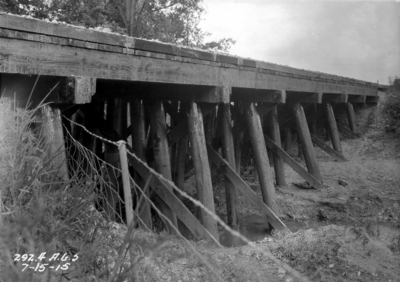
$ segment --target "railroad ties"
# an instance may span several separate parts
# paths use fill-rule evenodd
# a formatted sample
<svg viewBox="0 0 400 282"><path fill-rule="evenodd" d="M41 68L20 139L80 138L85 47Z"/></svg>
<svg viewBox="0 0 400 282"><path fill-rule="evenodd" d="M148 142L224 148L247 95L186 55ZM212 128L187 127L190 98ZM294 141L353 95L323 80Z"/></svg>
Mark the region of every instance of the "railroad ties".
<svg viewBox="0 0 400 282"><path fill-rule="evenodd" d="M49 131L48 137L54 140L53 153L64 150L62 122L71 131L71 135L84 146L112 166L119 167L118 148L86 133L68 120L81 124L96 135L113 141L128 140L127 149L139 158L128 155L128 162L132 169L131 176L147 196L151 198L166 217L165 227L172 235L182 222L197 237L219 241L218 228L216 218L199 208L194 215L182 202L183 197L170 185L172 180L179 189L184 189L185 174L193 170L196 183L196 197L207 209L215 214L214 190L212 176L217 170L224 174L225 181L227 224L237 230L239 222L239 193L256 207L272 227L278 229L287 228L281 220L275 194L276 186L291 185L285 178L285 165L294 170L314 189L323 189L323 180L315 153L315 145L337 161L347 161L341 146L340 136L358 137L355 110L368 105L376 105L379 85L353 79L324 74L165 44L98 32L2 14L0 18L0 59L1 93L11 96L16 85L27 85L26 89L20 86L17 99L22 105L27 102L32 83L40 75L37 87L33 93L35 102L44 97L43 92L55 87L45 101L57 103L43 107L43 123ZM259 197L241 176L241 162L252 153L261 192ZM138 226L152 228L152 217L149 201L142 200L138 208L140 220ZM105 211L111 219L115 219L116 193L108 190L106 197L110 208ZM54 161L59 163L64 178L69 178L64 154L58 154ZM348 126L336 117L338 112L347 114ZM305 166L293 154L296 142ZM165 181L153 176L149 166L162 175ZM332 146L320 137L325 129ZM110 182L117 186L117 179L111 177ZM61 114L69 118L63 121Z"/></svg>

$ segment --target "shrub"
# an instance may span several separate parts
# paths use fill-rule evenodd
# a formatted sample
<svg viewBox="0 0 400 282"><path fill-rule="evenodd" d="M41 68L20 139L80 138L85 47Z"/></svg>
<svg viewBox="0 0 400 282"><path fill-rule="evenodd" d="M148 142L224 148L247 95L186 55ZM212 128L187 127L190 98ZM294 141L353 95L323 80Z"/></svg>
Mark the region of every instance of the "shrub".
<svg viewBox="0 0 400 282"><path fill-rule="evenodd" d="M95 276L97 281L120 279L133 269L134 264L125 263L126 250L132 242L125 243L126 227L110 222L94 208L94 202L98 196L96 190L99 183L107 185L105 178L94 169L89 176L82 168L82 164L96 166L93 162L100 162L92 153L76 143L75 148L81 151L81 159L77 159L76 172L71 171L69 180L63 180L57 176L59 168L55 166L49 153L50 142L46 137L41 126L37 126L40 120L41 105L34 109L25 109L15 108L11 100L0 98L0 237L0 281L61 281L62 276L68 280L85 281L90 276ZM49 258L55 253L65 254L72 258L76 255L77 262L68 261L69 265L65 271L52 271L49 266L65 265L59 261L49 262ZM36 259L45 252L47 258L40 263L50 263L42 273L25 267L36 266L38 262L28 262L15 254L31 254Z"/></svg>
<svg viewBox="0 0 400 282"><path fill-rule="evenodd" d="M394 78L389 80L390 84L387 92L387 96L382 107L382 111L384 115L385 119L385 130L388 132L395 133L396 135L400 135L400 80L397 76Z"/></svg>
<svg viewBox="0 0 400 282"><path fill-rule="evenodd" d="M309 230L300 230L295 233L280 231L274 233L273 237L277 247L275 250L275 254L280 258L286 261L293 266L299 268L303 271L308 271L312 272L317 270L320 268L327 268L329 265L338 261L338 251L340 247L340 243L331 236L329 236L329 230L321 230L317 231Z"/></svg>

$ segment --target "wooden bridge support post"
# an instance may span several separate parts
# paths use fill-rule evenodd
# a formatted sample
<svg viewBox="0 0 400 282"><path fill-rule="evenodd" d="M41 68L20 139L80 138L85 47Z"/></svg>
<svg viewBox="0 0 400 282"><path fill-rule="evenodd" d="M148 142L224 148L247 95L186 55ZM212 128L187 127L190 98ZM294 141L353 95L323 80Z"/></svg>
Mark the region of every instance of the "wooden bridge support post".
<svg viewBox="0 0 400 282"><path fill-rule="evenodd" d="M65 142L62 124L61 115L60 109L54 108L47 105L42 108L42 114L44 118L44 122L42 126L44 127L44 132L47 139L50 145L50 155L54 163L54 167L57 169L59 177L60 177L64 180L68 180L69 178L68 166L67 161L65 147Z"/></svg>
<svg viewBox="0 0 400 282"><path fill-rule="evenodd" d="M349 123L350 130L354 132L357 132L355 120L355 115L353 105L353 104L349 102L347 103L346 104L346 110Z"/></svg>
<svg viewBox="0 0 400 282"><path fill-rule="evenodd" d="M177 171L176 186L183 191L184 189L185 168L187 151L188 145L188 136L186 135L184 136L179 138L177 145ZM176 194L178 198L182 200L182 195L178 193L174 193Z"/></svg>
<svg viewBox="0 0 400 282"><path fill-rule="evenodd" d="M130 110L131 132L132 146L135 154L143 161L146 162L146 140L145 119L144 104L139 100L134 98L129 101ZM138 197L137 198L138 202L140 201L141 205L137 208L139 212L138 216L140 217L139 224L140 228L145 228L152 229L152 221L151 216L150 203L146 200L144 198L141 193L137 193ZM142 190L145 184L145 180L138 175L136 175L135 179ZM150 196L149 189L146 189L145 194L149 199Z"/></svg>
<svg viewBox="0 0 400 282"><path fill-rule="evenodd" d="M118 149L115 145L105 142L105 149L104 160L110 165L107 165L107 170L109 177L109 186L106 186L104 191L106 199L106 201L103 205L105 212L111 221L115 221L117 213L116 207L119 200L118 185L116 174L115 170L111 167L119 167L119 154ZM106 122L109 128L114 128L114 124L115 102L113 98L112 98L107 101L107 107Z"/></svg>
<svg viewBox="0 0 400 282"><path fill-rule="evenodd" d="M330 139L330 134L329 130L330 132L327 120L325 123L325 141L329 141L331 138Z"/></svg>
<svg viewBox="0 0 400 282"><path fill-rule="evenodd" d="M197 103L193 102L188 102L188 113L189 111L188 123L189 135L191 146L193 162L195 172L196 186L200 202L215 214L215 208L211 176L206 144L203 121L203 118L201 110ZM218 241L219 239L217 224L214 218L203 210L200 210L200 220L203 225Z"/></svg>
<svg viewBox="0 0 400 282"><path fill-rule="evenodd" d="M334 114L333 109L330 103L326 103L326 109L325 107L328 124L329 131L333 148L335 150L341 154L342 154L342 149L338 130Z"/></svg>
<svg viewBox="0 0 400 282"><path fill-rule="evenodd" d="M312 174L316 179L322 183L322 179L319 167L317 163L314 148L311 139L311 137L307 123L303 108L300 103L296 103L293 108L294 110L294 115L296 122L297 129L298 135L299 140L298 141L301 145L307 168L310 174Z"/></svg>
<svg viewBox="0 0 400 282"><path fill-rule="evenodd" d="M285 126L284 133L285 138L284 143L285 150L289 155L292 152L293 142L292 130L288 125L286 128Z"/></svg>
<svg viewBox="0 0 400 282"><path fill-rule="evenodd" d="M242 147L241 149L243 137L243 132L241 132L239 127L243 116L242 114L243 106L241 102L238 102L240 103L236 105L236 109L234 119L234 125L233 129L234 137L234 146L235 162L236 166L235 169L237 174L240 175L241 165Z"/></svg>
<svg viewBox="0 0 400 282"><path fill-rule="evenodd" d="M228 162L231 167L236 168L234 150L234 144L232 130L232 124L231 117L230 104L224 104L222 103L219 105L223 119L222 124L222 152L224 159ZM238 221L237 192L236 187L232 184L226 176L225 178L225 185L226 199L227 213L228 225L234 227L238 225Z"/></svg>
<svg viewBox="0 0 400 282"><path fill-rule="evenodd" d="M158 173L162 174L165 178L172 181L172 177L171 166L168 142L167 137L167 130L166 126L165 113L162 101L159 100L153 103L150 108L151 116L150 114L151 131L153 146L153 152L155 163L155 169ZM160 210L172 223L165 222L167 230L169 234L176 234L176 230L172 227L178 228L177 217L168 206L165 202L160 199Z"/></svg>
<svg viewBox="0 0 400 282"><path fill-rule="evenodd" d="M260 186L263 198L264 203L276 214L278 214L278 207L276 203L275 194L275 189L272 178L270 168L268 156L262 128L260 116L257 111L254 103L247 103L245 106L245 113L249 131L255 160L260 181Z"/></svg>
<svg viewBox="0 0 400 282"><path fill-rule="evenodd" d="M317 135L317 119L313 118L311 121L311 133L315 135L316 133Z"/></svg>
<svg viewBox="0 0 400 282"><path fill-rule="evenodd" d="M304 156L302 146L300 139L301 139L298 133L297 136L297 141L298 155L299 159L304 160Z"/></svg>
<svg viewBox="0 0 400 282"><path fill-rule="evenodd" d="M100 101L96 99L95 101L94 99L94 111L97 117L104 119L105 114L104 113L104 109L105 103L104 101ZM93 145L93 153L97 156L101 156L103 152L102 150L103 148L103 141L102 141L98 138L94 138ZM98 130L96 127L95 131L97 134L97 130Z"/></svg>
<svg viewBox="0 0 400 282"><path fill-rule="evenodd" d="M271 136L271 138L280 148L282 147L281 142L280 130L279 128L278 113L277 106L275 106L268 114L268 119ZM286 184L285 179L284 165L283 161L278 155L274 154L273 155L274 165L276 180L276 184L281 186Z"/></svg>
<svg viewBox="0 0 400 282"><path fill-rule="evenodd" d="M216 120L216 108L214 108L205 118L205 133L206 143L211 145L212 147L215 135L216 129L215 130ZM210 163L210 168L212 175L215 173L216 169L215 165L211 160Z"/></svg>

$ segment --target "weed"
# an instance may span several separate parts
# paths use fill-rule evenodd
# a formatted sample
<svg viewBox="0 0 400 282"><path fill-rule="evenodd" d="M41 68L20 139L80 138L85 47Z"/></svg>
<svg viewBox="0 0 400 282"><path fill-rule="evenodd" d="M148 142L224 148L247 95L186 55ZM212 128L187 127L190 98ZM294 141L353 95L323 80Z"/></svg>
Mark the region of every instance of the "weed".
<svg viewBox="0 0 400 282"><path fill-rule="evenodd" d="M278 256L292 265L297 267L304 271L314 271L320 268L327 268L332 264L338 263L338 251L340 247L340 243L331 236L328 235L327 231L300 230L295 233L291 233L286 231L278 231L273 234L273 238L277 245L275 251Z"/></svg>

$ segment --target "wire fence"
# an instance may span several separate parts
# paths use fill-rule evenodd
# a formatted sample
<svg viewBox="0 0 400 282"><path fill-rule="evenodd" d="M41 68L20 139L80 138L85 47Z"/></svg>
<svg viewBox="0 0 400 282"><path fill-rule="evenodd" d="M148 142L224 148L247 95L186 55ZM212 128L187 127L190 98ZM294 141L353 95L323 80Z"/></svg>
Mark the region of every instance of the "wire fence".
<svg viewBox="0 0 400 282"><path fill-rule="evenodd" d="M86 172L85 177L88 177L89 181L98 181L95 186L101 186L105 194L107 189L111 189L113 195L118 195L118 201L123 202L122 197L119 196L119 192L122 187L114 187L110 182L110 175L117 178L128 179L129 187L125 187L123 191L130 191L132 186L136 189L136 193L141 193L140 197L143 201L147 201L160 217L163 221L168 223L172 227L174 231L192 250L196 255L209 269L219 281L224 281L218 274L214 267L209 263L207 259L198 252L193 244L180 233L177 227L173 225L169 218L165 216L144 192L145 189L141 189L130 175L128 168L128 163L121 163L121 169L112 166L103 161L92 153L91 157L98 165L86 164L83 160L79 159L75 161L76 165ZM122 162L127 162L128 155L143 166L150 172L150 176L144 188L148 188L151 178L156 178L162 183L166 184L182 197L187 199L193 203L196 207L202 209L208 214L228 232L237 238L243 241L255 250L257 254L263 255L284 269L299 281L305 282L309 282L309 279L287 264L277 258L267 249L257 247L254 243L249 240L237 231L232 229L213 212L206 207L199 201L195 199L177 187L174 183L157 172L149 166L132 152L127 150L125 141L120 141L116 142L109 140L90 131L84 126L73 121L64 116L64 118L73 124L80 127L91 136L109 144L116 146L119 150ZM133 217L141 220L137 212L132 209L125 209L127 219L131 219L127 221L128 229L128 238L133 231L134 227ZM74 145L84 152L91 152L85 148L75 140ZM119 212L121 215L122 209L116 210L109 206L110 211ZM72 138L69 132L67 137ZM125 186L128 184L125 180ZM125 153L126 157L123 156Z"/></svg>

